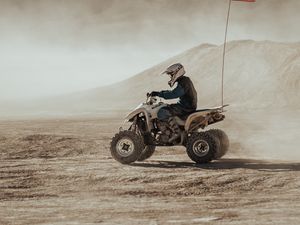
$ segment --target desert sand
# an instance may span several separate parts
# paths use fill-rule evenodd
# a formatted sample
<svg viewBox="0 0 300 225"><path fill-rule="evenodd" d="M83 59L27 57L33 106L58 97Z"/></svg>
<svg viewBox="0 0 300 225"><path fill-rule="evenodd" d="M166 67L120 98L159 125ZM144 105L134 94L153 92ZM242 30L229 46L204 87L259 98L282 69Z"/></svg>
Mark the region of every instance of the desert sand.
<svg viewBox="0 0 300 225"><path fill-rule="evenodd" d="M220 71L222 46L202 45L189 50L139 74L129 79L113 85L83 92L30 102L15 103L11 102L0 103L0 224L153 224L300 224L300 135L300 100L300 43L277 43L266 41L235 41L228 44L225 79L225 103L230 104L224 121L209 128L222 128L228 134L231 144L228 154L222 159L205 165L196 165L187 156L183 147L169 148L157 148L155 155L145 162L138 162L131 165L122 165L112 159L109 149L110 140L123 123L123 118L130 109L145 100L146 91L167 89L167 78L160 75L164 68L172 63L181 62L186 66L187 73L195 83L199 98L198 107L203 108L220 105Z"/></svg>
<svg viewBox="0 0 300 225"><path fill-rule="evenodd" d="M204 165L195 165L187 156L183 147L169 148L158 148L153 157L144 162L138 162L131 165L122 165L112 159L109 150L110 140L122 122L121 118L86 118L70 119L5 120L0 122L0 224L102 224L300 224L300 164L297 158L287 160L263 159L252 154L250 149L244 149L237 141L232 141L229 152L223 159Z"/></svg>

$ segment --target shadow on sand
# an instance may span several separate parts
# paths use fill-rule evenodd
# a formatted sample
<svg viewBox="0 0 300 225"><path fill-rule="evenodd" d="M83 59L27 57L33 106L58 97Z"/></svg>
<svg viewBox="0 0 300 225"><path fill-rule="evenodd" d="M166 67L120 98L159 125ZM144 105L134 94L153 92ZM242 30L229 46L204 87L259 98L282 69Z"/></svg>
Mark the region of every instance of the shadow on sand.
<svg viewBox="0 0 300 225"><path fill-rule="evenodd" d="M249 159L241 159L223 159L209 163L205 164L198 164L191 162L184 162L162 161L158 160L156 161L152 161L137 163L132 164L132 166L139 167L143 167L166 168L195 168L212 170L225 169L235 169L242 168L246 169L263 170L272 172L291 171L300 171L300 163L294 162L279 162L273 163L275 162L268 161Z"/></svg>

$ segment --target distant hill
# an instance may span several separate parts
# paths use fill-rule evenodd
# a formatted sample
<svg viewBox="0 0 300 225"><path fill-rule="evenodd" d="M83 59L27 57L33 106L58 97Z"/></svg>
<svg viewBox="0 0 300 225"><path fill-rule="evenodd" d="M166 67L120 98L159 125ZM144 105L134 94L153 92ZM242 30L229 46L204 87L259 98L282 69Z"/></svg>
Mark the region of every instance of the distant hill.
<svg viewBox="0 0 300 225"><path fill-rule="evenodd" d="M203 107L220 105L221 87L221 73L222 51L223 46L219 46L204 44L188 50L134 76L128 79L112 85L62 96L45 99L32 103L25 103L21 106L17 106L12 104L1 107L0 114L4 114L14 110L18 112L35 113L39 112L68 113L98 112L104 110L118 110L129 109L133 107L144 100L147 92L154 90L170 89L167 84L168 77L160 74L167 66L173 63L180 62L186 67L186 75L191 77L195 84L198 94L198 104L199 108ZM254 41L246 40L229 42L227 46L225 76L225 102L242 109L271 107L280 108L286 107L300 109L300 43L278 43L267 41Z"/></svg>

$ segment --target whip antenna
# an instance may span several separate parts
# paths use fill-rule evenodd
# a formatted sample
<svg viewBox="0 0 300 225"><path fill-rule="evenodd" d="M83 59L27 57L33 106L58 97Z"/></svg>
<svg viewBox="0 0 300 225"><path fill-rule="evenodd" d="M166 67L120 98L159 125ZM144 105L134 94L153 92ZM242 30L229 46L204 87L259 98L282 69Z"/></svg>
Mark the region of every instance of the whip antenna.
<svg viewBox="0 0 300 225"><path fill-rule="evenodd" d="M224 79L225 63L225 58L226 48L227 38L228 28L230 12L231 6L231 2L233 1L229 0L228 10L227 15L226 26L225 30L225 34L223 48L223 55L222 66L221 89L221 102L222 110L223 112L224 98Z"/></svg>
<svg viewBox="0 0 300 225"><path fill-rule="evenodd" d="M252 2L253 3L257 1L255 0L229 0L228 4L228 9L226 23L225 34L223 48L223 52L222 69L221 87L221 98L222 110L223 112L224 100L224 80L225 62L226 48L227 38L228 28L230 15L231 5L232 1L243 2L248 2L248 3Z"/></svg>

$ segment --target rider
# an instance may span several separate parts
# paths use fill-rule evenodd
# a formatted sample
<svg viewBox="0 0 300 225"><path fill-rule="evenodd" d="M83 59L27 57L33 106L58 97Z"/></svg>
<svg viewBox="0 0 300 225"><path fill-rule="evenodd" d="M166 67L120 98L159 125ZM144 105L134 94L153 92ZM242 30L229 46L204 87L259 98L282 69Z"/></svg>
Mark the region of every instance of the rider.
<svg viewBox="0 0 300 225"><path fill-rule="evenodd" d="M177 139L180 135L180 131L179 127L174 118L174 116L184 116L191 113L195 111L197 107L197 93L191 80L189 77L185 76L185 70L182 64L177 63L168 67L163 73L169 75L171 79L168 83L171 88L177 81L177 87L172 90L164 90L159 92L155 91L151 92L149 96L157 96L166 99L174 99L179 98L179 101L175 104L171 104L165 107L161 108L158 112L158 119L164 121L168 121L175 135L171 138L170 142Z"/></svg>

